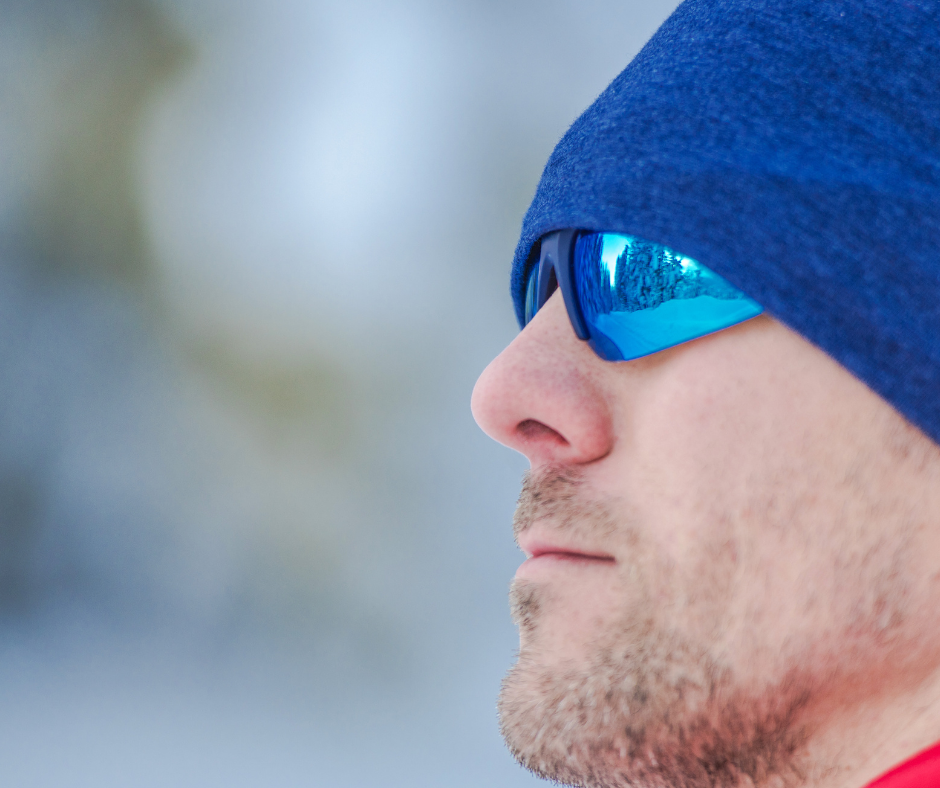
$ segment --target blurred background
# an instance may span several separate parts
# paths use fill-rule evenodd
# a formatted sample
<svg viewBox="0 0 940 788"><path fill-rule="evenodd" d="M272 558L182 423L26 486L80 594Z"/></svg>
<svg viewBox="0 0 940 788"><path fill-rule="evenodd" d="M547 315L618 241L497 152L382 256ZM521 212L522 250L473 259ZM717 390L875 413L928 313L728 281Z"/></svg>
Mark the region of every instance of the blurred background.
<svg viewBox="0 0 940 788"><path fill-rule="evenodd" d="M626 64L677 3L657 0L0 0L0 784L19 786L532 786L538 782L515 765L498 738L494 697L517 644L505 592L521 557L511 541L510 521L524 459L488 441L473 424L468 405L474 378L517 332L508 295L508 269L521 218L552 147L570 123Z"/></svg>

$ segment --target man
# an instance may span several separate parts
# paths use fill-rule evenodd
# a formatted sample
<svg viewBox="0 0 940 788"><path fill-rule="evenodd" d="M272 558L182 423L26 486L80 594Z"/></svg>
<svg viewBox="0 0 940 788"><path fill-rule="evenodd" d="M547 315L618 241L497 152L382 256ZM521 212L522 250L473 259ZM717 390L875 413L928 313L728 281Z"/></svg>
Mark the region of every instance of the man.
<svg viewBox="0 0 940 788"><path fill-rule="evenodd" d="M890 770L879 786L940 786L940 689L940 4L925 0L687 0L561 141L549 161L524 224L513 272L513 294L523 331L482 375L473 394L473 412L485 432L531 459L513 526L527 557L512 586L511 601L521 640L519 659L504 683L499 706L503 733L516 757L536 774L567 784L589 786L800 786L860 788ZM560 37L547 45L546 57L577 57Z"/></svg>

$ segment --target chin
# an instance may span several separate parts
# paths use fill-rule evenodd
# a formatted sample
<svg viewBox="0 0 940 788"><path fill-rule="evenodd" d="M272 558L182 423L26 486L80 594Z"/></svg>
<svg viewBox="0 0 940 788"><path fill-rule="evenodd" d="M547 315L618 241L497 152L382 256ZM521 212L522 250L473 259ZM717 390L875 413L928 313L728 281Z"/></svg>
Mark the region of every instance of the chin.
<svg viewBox="0 0 940 788"><path fill-rule="evenodd" d="M784 683L745 691L737 686L735 676L702 649L652 626L622 628L602 641L586 644L584 657L561 658L539 647L540 622L529 621L529 640L504 681L499 700L500 729L514 757L537 776L567 785L596 788L659 787L713 788L766 783L770 778L785 786L799 775L801 746L806 737L799 715L811 696L806 682L791 674Z"/></svg>

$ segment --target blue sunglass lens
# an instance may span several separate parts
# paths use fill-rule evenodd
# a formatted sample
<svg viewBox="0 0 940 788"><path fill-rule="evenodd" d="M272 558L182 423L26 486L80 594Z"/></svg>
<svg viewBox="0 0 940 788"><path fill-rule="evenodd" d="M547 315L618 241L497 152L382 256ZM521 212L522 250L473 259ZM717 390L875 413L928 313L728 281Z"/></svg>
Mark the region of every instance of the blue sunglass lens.
<svg viewBox="0 0 940 788"><path fill-rule="evenodd" d="M539 265L535 264L531 269L529 273L525 292L524 319L524 325L528 325L531 320L539 309L538 298L538 283Z"/></svg>
<svg viewBox="0 0 940 788"><path fill-rule="evenodd" d="M760 305L700 264L665 247L630 236L610 233L586 233L577 238L574 253L574 280L582 313L590 331L592 347L606 360L631 360L717 331L756 316L762 312ZM535 290L530 279L526 302L527 319L530 291L535 297Z"/></svg>

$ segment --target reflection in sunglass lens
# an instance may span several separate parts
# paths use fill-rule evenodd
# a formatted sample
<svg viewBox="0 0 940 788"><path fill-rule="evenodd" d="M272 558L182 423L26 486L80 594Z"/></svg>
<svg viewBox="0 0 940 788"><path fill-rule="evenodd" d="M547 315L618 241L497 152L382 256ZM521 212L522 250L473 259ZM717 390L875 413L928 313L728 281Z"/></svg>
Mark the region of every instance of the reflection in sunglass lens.
<svg viewBox="0 0 940 788"><path fill-rule="evenodd" d="M574 281L583 315L591 334L591 344L606 360L631 360L709 334L760 314L762 307L716 274L690 258L680 255L661 245L647 242L631 236L611 233L585 233L576 240L574 256Z"/></svg>

